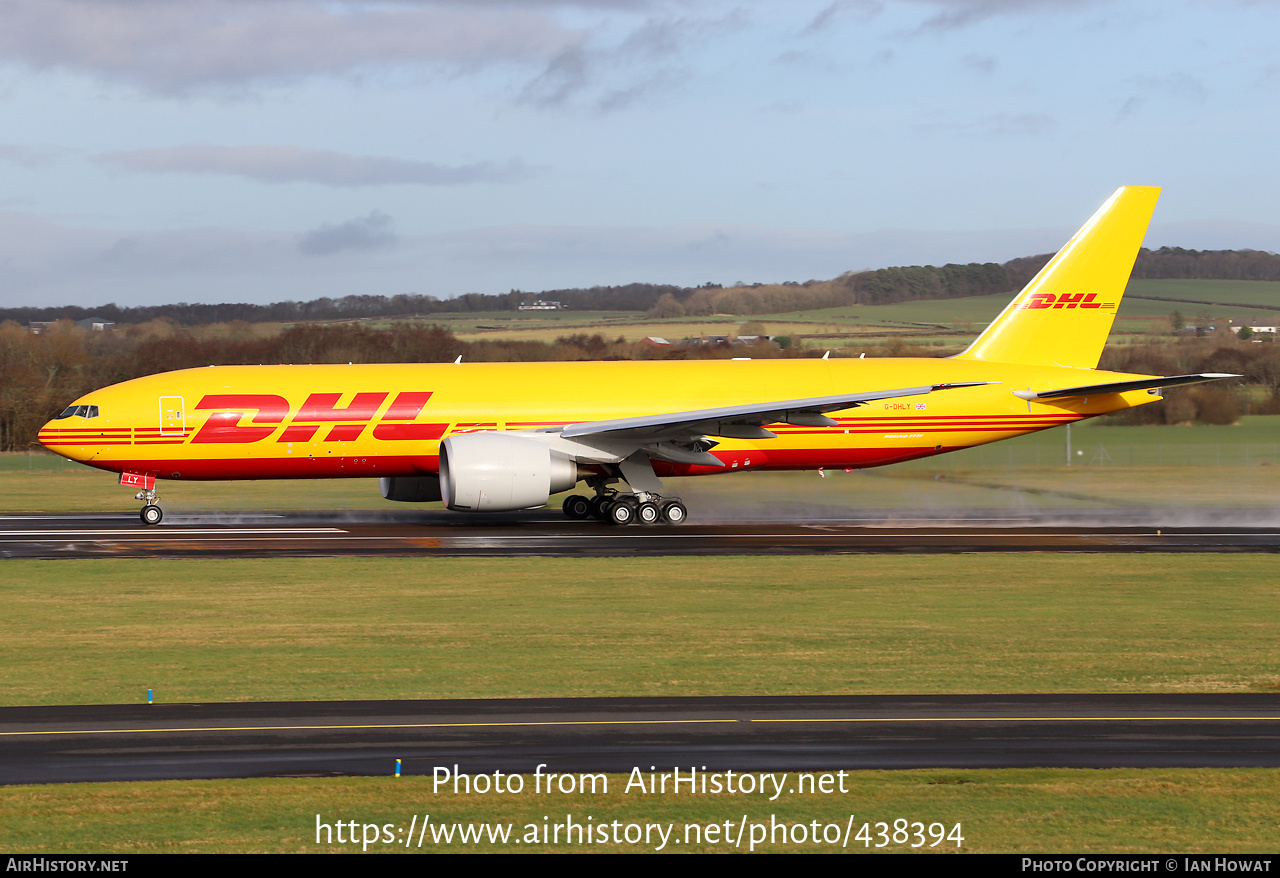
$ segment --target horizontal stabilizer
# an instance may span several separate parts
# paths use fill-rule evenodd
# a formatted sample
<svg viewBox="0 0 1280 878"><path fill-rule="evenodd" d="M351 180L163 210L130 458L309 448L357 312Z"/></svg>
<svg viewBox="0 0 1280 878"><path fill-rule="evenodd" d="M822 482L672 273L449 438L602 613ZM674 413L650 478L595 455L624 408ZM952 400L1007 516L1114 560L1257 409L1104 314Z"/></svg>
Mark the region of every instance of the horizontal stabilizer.
<svg viewBox="0 0 1280 878"><path fill-rule="evenodd" d="M1226 373L1203 373L1196 374L1087 385L1062 389L1045 391L1015 390L1012 394L1027 401L1087 396L1193 384L1243 376Z"/></svg>

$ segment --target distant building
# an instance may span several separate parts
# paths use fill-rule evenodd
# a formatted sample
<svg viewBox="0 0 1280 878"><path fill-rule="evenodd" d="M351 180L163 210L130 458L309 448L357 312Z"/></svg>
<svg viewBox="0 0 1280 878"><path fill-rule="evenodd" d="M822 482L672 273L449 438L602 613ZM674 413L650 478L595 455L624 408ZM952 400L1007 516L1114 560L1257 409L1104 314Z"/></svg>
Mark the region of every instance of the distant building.
<svg viewBox="0 0 1280 878"><path fill-rule="evenodd" d="M518 310L523 311L537 311L558 310L562 310L562 305L559 301L535 300L534 302L525 304L518 305Z"/></svg>
<svg viewBox="0 0 1280 878"><path fill-rule="evenodd" d="M99 317L90 317L75 322L77 326L89 330L102 331L111 329L117 324ZM41 334L50 327L54 325L54 321L32 321L28 323L28 331L35 336Z"/></svg>
<svg viewBox="0 0 1280 878"><path fill-rule="evenodd" d="M683 343L684 347L697 347L743 345L754 345L765 339L772 339L768 337L755 335L741 335L731 337L727 335L701 335L703 336L686 338Z"/></svg>
<svg viewBox="0 0 1280 878"><path fill-rule="evenodd" d="M76 325L82 328L99 331L110 329L116 325L115 322L108 321L100 317L91 317L76 321Z"/></svg>

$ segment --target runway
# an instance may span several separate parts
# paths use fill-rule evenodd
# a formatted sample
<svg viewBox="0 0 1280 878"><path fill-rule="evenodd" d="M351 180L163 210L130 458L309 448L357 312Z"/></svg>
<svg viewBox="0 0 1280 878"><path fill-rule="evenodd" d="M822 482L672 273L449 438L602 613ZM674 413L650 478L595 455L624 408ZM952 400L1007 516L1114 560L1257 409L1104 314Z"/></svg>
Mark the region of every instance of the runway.
<svg viewBox="0 0 1280 878"><path fill-rule="evenodd" d="M861 517L814 518L801 522L726 522L680 526L616 527L594 522L569 522L556 510L476 517L445 512L262 513L169 515L160 526L144 527L134 515L0 515L0 558L187 557L230 555L241 557L305 556L630 556L690 555L1022 552L1280 552L1280 528L1216 521L1206 525L1161 525L1159 518L1130 513L1124 519L1080 512L1048 516L979 514L933 516L889 510L871 511Z"/></svg>
<svg viewBox="0 0 1280 878"><path fill-rule="evenodd" d="M619 772L703 768L712 771L829 771L862 769L1044 767L1280 767L1280 694L1180 695L857 696L319 702L0 708L0 784L276 776L388 775L399 758L407 775L432 775L437 765L470 774L556 772Z"/></svg>
<svg viewBox="0 0 1280 878"><path fill-rule="evenodd" d="M399 758L406 774L430 774L440 765L470 773L557 772L706 769L716 771L825 771L904 768L1280 766L1280 694L1220 695L1057 695L501 700L39 707L0 707L0 784L200 778L390 774ZM603 556L860 553L1067 552L1275 552L1280 546L1280 528L1224 518L1197 525L1162 526L1158 516L1103 520L1089 510L1043 517L997 513L933 514L871 509L858 517L814 515L804 522L743 521L668 527L614 527L592 522L569 522L556 510L484 517L417 511L255 514L169 514L162 525L147 529L133 515L0 515L0 558L360 556Z"/></svg>

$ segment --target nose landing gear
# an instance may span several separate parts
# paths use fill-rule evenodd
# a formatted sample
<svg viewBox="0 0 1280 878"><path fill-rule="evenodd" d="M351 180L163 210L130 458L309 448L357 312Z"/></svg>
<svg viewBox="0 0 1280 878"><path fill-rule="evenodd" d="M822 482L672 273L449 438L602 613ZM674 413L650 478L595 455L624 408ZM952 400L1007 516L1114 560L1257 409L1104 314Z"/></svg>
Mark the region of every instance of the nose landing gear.
<svg viewBox="0 0 1280 878"><path fill-rule="evenodd" d="M154 490L144 490L135 495L135 500L141 500L146 503L139 512L139 517L144 525L155 525L160 523L163 517L163 510L157 504L158 498Z"/></svg>
<svg viewBox="0 0 1280 878"><path fill-rule="evenodd" d="M121 472L118 484L128 487L138 487L142 489L135 495L135 500L142 500L145 504L139 514L142 523L149 526L159 524L163 517L163 511L157 504L158 498L154 489L157 476L153 473Z"/></svg>
<svg viewBox="0 0 1280 878"><path fill-rule="evenodd" d="M160 506L150 502L142 508L139 513L141 521L146 525L155 525L160 523L163 517L163 512Z"/></svg>

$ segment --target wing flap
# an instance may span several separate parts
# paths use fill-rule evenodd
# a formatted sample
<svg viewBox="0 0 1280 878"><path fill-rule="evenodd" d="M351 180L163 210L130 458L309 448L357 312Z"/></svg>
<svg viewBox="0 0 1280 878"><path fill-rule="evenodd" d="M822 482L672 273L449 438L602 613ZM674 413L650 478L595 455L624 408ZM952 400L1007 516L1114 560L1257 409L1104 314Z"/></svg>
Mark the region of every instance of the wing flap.
<svg viewBox="0 0 1280 878"><path fill-rule="evenodd" d="M592 437L625 438L647 443L696 438L700 436L719 436L729 438L774 438L776 434L764 429L765 424L786 423L809 426L832 426L836 423L824 413L857 407L871 401L921 395L937 391L987 385L996 382L968 382L799 399L573 424L564 427L559 434L565 438L588 439Z"/></svg>

